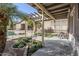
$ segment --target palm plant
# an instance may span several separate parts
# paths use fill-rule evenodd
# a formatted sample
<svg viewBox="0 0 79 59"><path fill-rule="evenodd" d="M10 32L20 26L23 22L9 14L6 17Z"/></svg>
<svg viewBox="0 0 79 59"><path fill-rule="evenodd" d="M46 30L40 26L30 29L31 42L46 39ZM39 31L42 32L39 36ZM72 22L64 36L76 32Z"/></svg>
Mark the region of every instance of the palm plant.
<svg viewBox="0 0 79 59"><path fill-rule="evenodd" d="M33 30L33 21L29 19L27 22L28 22L28 26L32 28Z"/></svg>
<svg viewBox="0 0 79 59"><path fill-rule="evenodd" d="M42 24L38 21L35 21L30 19L26 22L28 22L28 26L30 26L33 30L35 34L36 30L37 32L37 28L40 29L41 25ZM35 28L33 28L33 27L34 27Z"/></svg>
<svg viewBox="0 0 79 59"><path fill-rule="evenodd" d="M37 27L39 30L41 26L41 24L38 20L37 22L36 20L35 25L36 29L35 27L35 33L37 31Z"/></svg>
<svg viewBox="0 0 79 59"><path fill-rule="evenodd" d="M42 27L41 26L41 23L38 21L35 22L38 28Z"/></svg>
<svg viewBox="0 0 79 59"><path fill-rule="evenodd" d="M3 53L5 47L6 41L6 34L7 30L6 32L7 25L9 24L9 21L12 22L12 19L15 17L21 18L23 20L27 20L28 19L26 14L25 14L18 10L16 6L10 3L0 3L0 54Z"/></svg>

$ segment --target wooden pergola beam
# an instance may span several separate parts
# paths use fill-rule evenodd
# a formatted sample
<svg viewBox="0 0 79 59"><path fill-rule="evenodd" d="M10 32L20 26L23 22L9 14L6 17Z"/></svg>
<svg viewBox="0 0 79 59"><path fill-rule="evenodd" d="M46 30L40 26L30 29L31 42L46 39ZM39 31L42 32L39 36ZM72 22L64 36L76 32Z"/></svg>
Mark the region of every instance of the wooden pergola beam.
<svg viewBox="0 0 79 59"><path fill-rule="evenodd" d="M68 8L64 8L53 11L50 13L54 13L59 12L60 14L60 11L68 10L70 8L66 7Z"/></svg>
<svg viewBox="0 0 79 59"><path fill-rule="evenodd" d="M55 19L46 9L42 4L38 3L34 3L34 5L35 5L40 9L47 14L50 18L55 20Z"/></svg>
<svg viewBox="0 0 79 59"><path fill-rule="evenodd" d="M48 10L52 10L55 9L66 6L67 5L68 5L66 2L65 4L61 4L51 7L48 8Z"/></svg>
<svg viewBox="0 0 79 59"><path fill-rule="evenodd" d="M51 14L56 15L68 13L68 11L63 11L61 12L53 13Z"/></svg>

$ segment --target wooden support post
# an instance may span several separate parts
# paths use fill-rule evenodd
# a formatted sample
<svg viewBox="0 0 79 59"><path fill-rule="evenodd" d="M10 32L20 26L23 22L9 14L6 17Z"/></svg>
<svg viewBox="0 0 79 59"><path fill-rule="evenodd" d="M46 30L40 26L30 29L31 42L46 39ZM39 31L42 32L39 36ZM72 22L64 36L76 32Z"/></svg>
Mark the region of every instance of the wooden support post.
<svg viewBox="0 0 79 59"><path fill-rule="evenodd" d="M67 33L69 33L70 27L70 10L69 8L67 17L68 21L68 24L67 27L68 25L67 29Z"/></svg>
<svg viewBox="0 0 79 59"><path fill-rule="evenodd" d="M56 24L55 26L56 21L54 19L54 32L56 32Z"/></svg>
<svg viewBox="0 0 79 59"><path fill-rule="evenodd" d="M73 15L73 33L76 39L77 39L77 35L76 37L77 34L78 28L78 21L77 23L78 19L78 4L74 4L73 6L74 10Z"/></svg>
<svg viewBox="0 0 79 59"><path fill-rule="evenodd" d="M36 25L34 20L33 23L33 35L36 31Z"/></svg>
<svg viewBox="0 0 79 59"><path fill-rule="evenodd" d="M25 20L25 37L27 37L27 24Z"/></svg>
<svg viewBox="0 0 79 59"><path fill-rule="evenodd" d="M70 15L72 16L72 19L71 20L72 20L72 24L70 23L71 26L70 27L72 27L72 29L69 29L72 30L71 32L71 34L73 34L74 37L71 37L72 38L72 47L73 47L73 50L71 55L76 55L76 54L79 55L79 47L77 46L78 34L79 33L79 28L78 28L79 27L79 20L78 20L78 4L73 4L71 5L72 10L71 10L71 14ZM78 51L76 52L76 50ZM76 38L74 39L74 38ZM70 21L71 22L71 21ZM73 30L72 29L73 29ZM78 49L77 48L78 48Z"/></svg>
<svg viewBox="0 0 79 59"><path fill-rule="evenodd" d="M42 45L45 46L44 41L44 12L42 10Z"/></svg>

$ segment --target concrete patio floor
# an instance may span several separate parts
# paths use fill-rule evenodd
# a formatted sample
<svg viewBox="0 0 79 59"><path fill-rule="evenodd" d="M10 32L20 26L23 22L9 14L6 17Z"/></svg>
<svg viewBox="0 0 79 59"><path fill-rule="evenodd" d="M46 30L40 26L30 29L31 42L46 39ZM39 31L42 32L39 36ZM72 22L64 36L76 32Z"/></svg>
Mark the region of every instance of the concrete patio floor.
<svg viewBox="0 0 79 59"><path fill-rule="evenodd" d="M40 49L33 54L31 55L34 56L70 56L72 51L72 48L69 41L65 39L60 39L56 37L51 37L53 38L48 38L50 39L46 38L45 43L45 47Z"/></svg>

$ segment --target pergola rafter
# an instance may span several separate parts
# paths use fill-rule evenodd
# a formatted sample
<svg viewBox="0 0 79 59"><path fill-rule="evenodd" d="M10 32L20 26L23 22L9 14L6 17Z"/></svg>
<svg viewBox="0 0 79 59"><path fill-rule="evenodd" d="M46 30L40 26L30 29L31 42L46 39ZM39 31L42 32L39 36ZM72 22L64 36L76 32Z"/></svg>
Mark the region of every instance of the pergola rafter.
<svg viewBox="0 0 79 59"><path fill-rule="evenodd" d="M67 18L66 16L68 13L68 9L70 9L70 4L66 3L57 3L59 4L51 3L52 4L48 3L40 3L42 4L38 3L33 3L31 4L30 5L37 9L40 14L41 14L41 10L44 11L45 15L44 13L44 16L50 19L54 20L58 19L58 16L61 15L59 16L63 16L62 17L60 17L59 18L61 19L63 19L61 18L64 17ZM49 11L49 9L50 9L50 10ZM65 14L66 14L66 15L65 16ZM57 18L56 19L56 17L57 17ZM53 18L54 18L55 19L53 19Z"/></svg>
<svg viewBox="0 0 79 59"><path fill-rule="evenodd" d="M59 13L60 12L52 13L54 15L66 14L69 12L67 11L62 11Z"/></svg>
<svg viewBox="0 0 79 59"><path fill-rule="evenodd" d="M34 5L35 5L40 9L47 14L50 18L55 20L55 19L46 9L42 4L38 3L34 3Z"/></svg>
<svg viewBox="0 0 79 59"><path fill-rule="evenodd" d="M63 7L68 5L69 4L65 4L61 3L63 4L58 4L53 6L53 5L47 8L47 10L52 10Z"/></svg>
<svg viewBox="0 0 79 59"><path fill-rule="evenodd" d="M52 11L50 12L52 13L56 13L57 12L61 13L61 11L68 11L69 8L67 7L68 8L63 8L58 10Z"/></svg>

